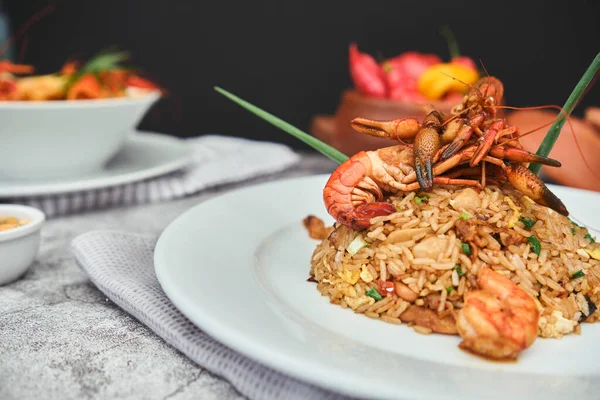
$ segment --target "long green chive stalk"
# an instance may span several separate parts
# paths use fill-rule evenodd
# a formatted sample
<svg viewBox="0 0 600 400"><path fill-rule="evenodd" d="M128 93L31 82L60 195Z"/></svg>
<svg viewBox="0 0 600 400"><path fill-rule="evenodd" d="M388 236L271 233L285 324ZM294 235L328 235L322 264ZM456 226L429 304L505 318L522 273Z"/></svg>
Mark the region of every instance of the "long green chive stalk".
<svg viewBox="0 0 600 400"><path fill-rule="evenodd" d="M234 102L270 123L275 126L292 135L320 152L331 159L341 164L349 158L346 155L316 138L315 137L304 132L290 124L263 110L255 106L227 91L219 87L215 87L216 91L225 96Z"/></svg>
<svg viewBox="0 0 600 400"><path fill-rule="evenodd" d="M566 120L584 94L587 88L600 68L600 53L598 53L576 86L564 105L561 114L562 116L553 123L539 147L536 154L542 156L547 157L552 149L557 139ZM530 164L530 170L535 173L538 174L541 168L541 164Z"/></svg>

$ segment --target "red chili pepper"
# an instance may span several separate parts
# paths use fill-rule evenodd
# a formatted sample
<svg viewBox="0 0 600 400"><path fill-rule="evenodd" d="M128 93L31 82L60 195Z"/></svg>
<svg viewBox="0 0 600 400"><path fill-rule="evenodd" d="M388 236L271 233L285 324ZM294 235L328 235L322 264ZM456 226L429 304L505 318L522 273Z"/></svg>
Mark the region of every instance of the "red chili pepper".
<svg viewBox="0 0 600 400"><path fill-rule="evenodd" d="M428 101L426 97L421 94L418 90L413 90L409 88L403 87L398 87L391 91L389 98L395 100L408 102L421 103L427 103Z"/></svg>
<svg viewBox="0 0 600 400"><path fill-rule="evenodd" d="M477 65L471 58L464 56L459 56L452 58L451 63L455 64L459 64L472 69L477 70Z"/></svg>
<svg viewBox="0 0 600 400"><path fill-rule="evenodd" d="M405 79L404 81L400 82L394 87L389 87L389 98L394 100L410 102L418 102L423 103L428 101L419 91L418 86L418 81L413 79Z"/></svg>
<svg viewBox="0 0 600 400"><path fill-rule="evenodd" d="M412 51L408 51L387 61L387 62L396 67L401 68L406 75L412 79L417 80L426 69L431 66L443 62L437 55L431 54L425 54Z"/></svg>
<svg viewBox="0 0 600 400"><path fill-rule="evenodd" d="M393 282L378 280L377 285L377 289L379 293L383 296L385 296L393 293L394 291L394 284Z"/></svg>
<svg viewBox="0 0 600 400"><path fill-rule="evenodd" d="M400 89L404 93L404 89L410 78L409 77L401 66L396 65L387 61L382 64L382 68L385 78L386 85L389 98L401 100L396 92Z"/></svg>
<svg viewBox="0 0 600 400"><path fill-rule="evenodd" d="M368 54L359 52L356 43L351 43L349 51L349 66L351 77L357 90L362 94L368 96L381 98L386 97L386 88L380 67L374 59Z"/></svg>
<svg viewBox="0 0 600 400"><path fill-rule="evenodd" d="M409 51L388 60L384 63L382 67L385 74L388 93L388 97L393 100L415 102L422 102L426 101L425 97L418 91L418 79L423 72L430 66L442 61L437 55L431 54L424 54L412 51Z"/></svg>

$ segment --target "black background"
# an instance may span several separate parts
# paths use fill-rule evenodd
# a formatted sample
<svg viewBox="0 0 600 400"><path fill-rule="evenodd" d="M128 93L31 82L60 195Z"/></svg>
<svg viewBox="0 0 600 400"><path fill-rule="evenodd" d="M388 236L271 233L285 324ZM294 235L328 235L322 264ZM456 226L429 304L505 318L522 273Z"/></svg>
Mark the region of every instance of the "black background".
<svg viewBox="0 0 600 400"><path fill-rule="evenodd" d="M490 73L501 78L505 84L507 103L516 106L563 104L580 77L600 48L600 1L543 2L539 1L372 1L272 1L64 0L54 2L55 10L32 27L26 36L26 47L22 50L23 40L16 42L15 55L24 52L22 61L36 66L39 73L56 71L68 57L86 58L111 45L132 52L134 64L143 68L147 75L169 90L169 97L160 101L141 124L141 128L181 136L216 133L283 142L304 149L297 141L241 109L212 90L218 84L303 129L308 129L312 115L334 112L342 90L350 86L347 63L348 44L355 40L362 50L381 57L390 57L407 50L437 53L447 59L446 40L438 33L441 26L448 25L457 37L462 54L481 59ZM13 28L21 26L28 17L51 2L46 1L10 0L3 3ZM593 87L576 113L588 105L600 105L600 88Z"/></svg>

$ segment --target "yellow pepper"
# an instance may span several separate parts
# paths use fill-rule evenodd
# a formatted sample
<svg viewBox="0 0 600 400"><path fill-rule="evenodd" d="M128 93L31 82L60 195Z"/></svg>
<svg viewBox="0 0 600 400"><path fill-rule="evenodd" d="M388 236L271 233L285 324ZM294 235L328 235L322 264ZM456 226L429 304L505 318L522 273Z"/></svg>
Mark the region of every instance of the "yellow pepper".
<svg viewBox="0 0 600 400"><path fill-rule="evenodd" d="M439 100L446 94L451 91L464 92L466 88L464 83L473 84L480 78L477 70L455 63L442 63L433 65L424 71L419 78L418 85L419 91L427 98L433 100Z"/></svg>

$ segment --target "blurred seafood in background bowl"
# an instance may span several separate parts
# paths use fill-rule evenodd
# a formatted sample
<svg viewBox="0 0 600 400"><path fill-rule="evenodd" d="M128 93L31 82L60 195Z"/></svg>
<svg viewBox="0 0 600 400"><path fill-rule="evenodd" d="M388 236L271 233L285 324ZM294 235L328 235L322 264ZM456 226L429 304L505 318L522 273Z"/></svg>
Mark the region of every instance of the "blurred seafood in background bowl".
<svg viewBox="0 0 600 400"><path fill-rule="evenodd" d="M455 104L459 103L464 93L478 80L480 75L474 62L469 57L455 56L448 62L443 62L438 55L409 51L379 63L368 54L359 52L356 44L351 44L349 51L349 67L354 89L344 91L334 116L318 115L312 120L311 130L314 135L347 154L353 154L361 150L372 150L395 143L362 135L351 128L349 121L359 117L381 120L388 120L406 117L425 117L423 106L430 103L438 110L448 113Z"/></svg>
<svg viewBox="0 0 600 400"><path fill-rule="evenodd" d="M132 132L151 106L161 97L162 91L158 86L119 64L128 58L124 52L104 52L94 57L80 67L77 62L68 62L59 72L46 75L29 75L34 71L32 66L14 64L8 61L0 62L0 118L3 122L0 128L0 147L6 150L0 160L0 178L37 180L87 175L100 170L121 148L128 134Z"/></svg>

